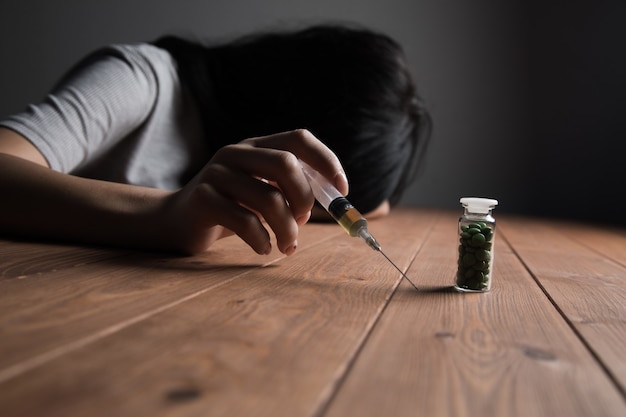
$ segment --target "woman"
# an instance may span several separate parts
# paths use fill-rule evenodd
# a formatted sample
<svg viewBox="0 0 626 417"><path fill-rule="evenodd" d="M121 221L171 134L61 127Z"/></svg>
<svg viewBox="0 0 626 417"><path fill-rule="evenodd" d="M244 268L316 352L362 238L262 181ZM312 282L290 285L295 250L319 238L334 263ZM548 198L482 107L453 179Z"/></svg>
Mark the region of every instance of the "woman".
<svg viewBox="0 0 626 417"><path fill-rule="evenodd" d="M293 32L259 34L222 45L208 46L174 37L164 37L151 44L115 45L93 53L73 68L43 102L0 122L0 191L5 202L0 207L0 233L197 253L205 250L217 239L235 232L257 252L263 254L271 252L270 236L264 223L274 232L279 250L289 255L296 249L298 228L310 218L314 199L297 159L304 160L334 183L345 195L350 187L349 200L369 217L386 214L399 199L409 179L419 150L425 143L430 120L420 105L400 46L389 37L363 29L324 25Z"/></svg>

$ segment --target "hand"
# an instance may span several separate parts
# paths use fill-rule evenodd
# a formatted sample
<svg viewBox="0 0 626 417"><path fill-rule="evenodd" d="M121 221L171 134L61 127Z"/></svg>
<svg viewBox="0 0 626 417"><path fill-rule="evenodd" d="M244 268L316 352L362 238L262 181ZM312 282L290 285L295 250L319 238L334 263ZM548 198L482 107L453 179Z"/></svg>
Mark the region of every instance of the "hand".
<svg viewBox="0 0 626 417"><path fill-rule="evenodd" d="M303 160L330 180L344 196L348 191L348 183L338 158L321 142L306 130L296 130L289 132L249 139L220 149L198 174L183 188L169 197L167 208L173 235L180 248L187 252L196 253L206 250L214 241L234 232L260 254L268 254L271 250L270 235L264 223L274 232L279 250L289 256L296 250L298 227L308 221L315 199L298 160Z"/></svg>

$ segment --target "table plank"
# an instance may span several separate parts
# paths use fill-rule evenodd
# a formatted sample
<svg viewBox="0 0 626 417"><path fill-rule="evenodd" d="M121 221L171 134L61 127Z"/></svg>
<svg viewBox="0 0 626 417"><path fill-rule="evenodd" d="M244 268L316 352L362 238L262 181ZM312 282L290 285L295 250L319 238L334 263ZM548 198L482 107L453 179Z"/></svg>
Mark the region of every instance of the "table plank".
<svg viewBox="0 0 626 417"><path fill-rule="evenodd" d="M626 344L626 267L623 262L626 255L626 247L624 239L620 234L595 228L595 232L585 226L572 223L541 220L531 222L522 218L510 218L502 221L506 239L511 243L531 273L581 336L619 385L622 392L626 394L626 362L623 357Z"/></svg>
<svg viewBox="0 0 626 417"><path fill-rule="evenodd" d="M496 238L493 291L485 294L462 294L451 291L456 267L456 216L441 217L408 272L425 288L417 297L403 290L395 294L338 392L321 415L325 417L370 416L619 416L626 415L626 405L619 391L584 345L537 285L502 238ZM506 225L498 225L499 232L511 232Z"/></svg>
<svg viewBox="0 0 626 417"><path fill-rule="evenodd" d="M25 241L7 240L0 240L0 281L15 278L23 279L30 275L71 268L108 259L124 256L128 251L95 247L84 247L73 245L64 245L52 243L38 243Z"/></svg>
<svg viewBox="0 0 626 417"><path fill-rule="evenodd" d="M580 244L625 267L626 267L626 229L619 227L612 227L605 225L597 225L572 222L555 222L561 232L567 234L571 239L575 240Z"/></svg>
<svg viewBox="0 0 626 417"><path fill-rule="evenodd" d="M70 256L57 263L57 269L49 269L50 262L48 247L44 245L26 245L33 250L33 274L0 282L0 347L0 382L15 375L109 334L227 282L250 270L267 266L285 256L275 250L268 257L257 254L235 236L218 241L207 253L193 257L174 257L157 253L126 252L126 256L111 257L103 255L98 263L98 256L90 255L91 262L76 266L71 263L78 258ZM331 229L304 228L299 238L300 249L340 235L342 231L336 227ZM52 245L50 249L54 252L60 247Z"/></svg>
<svg viewBox="0 0 626 417"><path fill-rule="evenodd" d="M400 274L358 240L346 237L334 240L336 247L320 244L302 250L269 266L253 269L224 284L157 314L0 383L0 408L11 416L32 415L46 409L46 416L89 415L123 416L203 415L209 410L212 415L296 416L313 414L331 395L401 279ZM429 231L430 215L398 212L389 218L371 223L371 230L402 269L407 267Z"/></svg>

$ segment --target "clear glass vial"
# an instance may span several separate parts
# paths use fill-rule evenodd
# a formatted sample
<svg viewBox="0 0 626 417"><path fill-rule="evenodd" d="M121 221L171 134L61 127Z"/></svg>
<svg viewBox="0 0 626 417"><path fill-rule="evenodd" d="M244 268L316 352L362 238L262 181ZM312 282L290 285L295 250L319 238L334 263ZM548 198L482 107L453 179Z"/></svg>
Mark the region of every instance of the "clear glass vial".
<svg viewBox="0 0 626 417"><path fill-rule="evenodd" d="M455 289L462 292L486 292L491 289L494 254L495 231L496 222L492 214L493 208L498 204L497 200L484 198L464 197L459 200L464 208L464 214L459 218L458 225L459 244L458 251L458 267L456 277Z"/></svg>

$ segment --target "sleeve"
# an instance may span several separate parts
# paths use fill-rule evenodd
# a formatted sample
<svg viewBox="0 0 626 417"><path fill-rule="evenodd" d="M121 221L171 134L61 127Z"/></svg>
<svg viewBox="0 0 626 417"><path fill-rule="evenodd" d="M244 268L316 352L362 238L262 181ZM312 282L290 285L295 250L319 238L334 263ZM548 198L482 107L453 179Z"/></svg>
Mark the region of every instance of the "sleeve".
<svg viewBox="0 0 626 417"><path fill-rule="evenodd" d="M105 48L87 57L70 71L41 103L29 106L25 111L2 121L2 125L18 132L32 142L46 158L52 169L66 173L113 147L144 122L154 107L158 91L157 77L149 60L134 48L120 46Z"/></svg>

